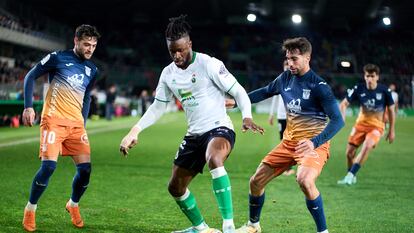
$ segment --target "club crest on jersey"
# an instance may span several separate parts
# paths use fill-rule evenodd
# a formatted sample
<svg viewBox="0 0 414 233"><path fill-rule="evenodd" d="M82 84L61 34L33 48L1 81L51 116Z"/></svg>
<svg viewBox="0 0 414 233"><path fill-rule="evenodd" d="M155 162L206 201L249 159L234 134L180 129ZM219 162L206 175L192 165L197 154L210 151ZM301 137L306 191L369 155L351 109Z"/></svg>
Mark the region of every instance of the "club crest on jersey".
<svg viewBox="0 0 414 233"><path fill-rule="evenodd" d="M299 99L295 99L291 100L287 105L287 109L288 107L289 112L296 113L300 112L301 110L301 100Z"/></svg>
<svg viewBox="0 0 414 233"><path fill-rule="evenodd" d="M302 98L305 99L309 99L311 90L309 89L303 89L303 93Z"/></svg>
<svg viewBox="0 0 414 233"><path fill-rule="evenodd" d="M354 91L354 89L347 89L348 98L349 97L351 97Z"/></svg>
<svg viewBox="0 0 414 233"><path fill-rule="evenodd" d="M192 77L191 82L194 83L196 82L196 77L195 79L196 75L194 74L192 74Z"/></svg>
<svg viewBox="0 0 414 233"><path fill-rule="evenodd" d="M377 100L381 100L382 98L382 93L376 93L376 98Z"/></svg>
<svg viewBox="0 0 414 233"><path fill-rule="evenodd" d="M83 76L83 74L75 74L71 76L70 77L69 75L67 80L73 88L77 88L83 85L84 74Z"/></svg>
<svg viewBox="0 0 414 233"><path fill-rule="evenodd" d="M219 71L219 75L224 75L228 74L228 72L225 66L223 65L222 64Z"/></svg>
<svg viewBox="0 0 414 233"><path fill-rule="evenodd" d="M85 66L85 74L88 76L90 76L91 72L91 68L90 68L87 66Z"/></svg>
<svg viewBox="0 0 414 233"><path fill-rule="evenodd" d="M51 56L49 53L47 56L46 56L40 61L41 65L44 65L48 60L49 62L49 60Z"/></svg>
<svg viewBox="0 0 414 233"><path fill-rule="evenodd" d="M87 145L89 144L89 142L87 134L83 134L81 137L81 142Z"/></svg>

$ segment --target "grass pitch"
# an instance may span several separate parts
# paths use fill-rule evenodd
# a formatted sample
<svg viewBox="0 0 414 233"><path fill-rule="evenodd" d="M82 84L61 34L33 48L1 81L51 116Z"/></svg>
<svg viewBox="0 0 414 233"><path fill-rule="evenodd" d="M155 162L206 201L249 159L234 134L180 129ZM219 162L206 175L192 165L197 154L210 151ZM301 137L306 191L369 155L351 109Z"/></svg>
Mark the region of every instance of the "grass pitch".
<svg viewBox="0 0 414 233"><path fill-rule="evenodd" d="M69 216L65 210L65 204L70 196L72 179L76 171L70 158L59 158L57 169L49 182L49 186L39 201L37 213L37 232L165 232L188 227L190 223L184 216L169 195L167 189L173 158L186 130L186 122L183 112L164 115L161 120L141 134L139 146L131 150L128 158L121 157L118 151L120 141L137 119L129 118L116 119L111 122L103 120L88 122L88 132L92 150L93 171L89 187L81 201L81 210L85 223L84 229L76 229L71 225ZM390 145L383 139L371 154L366 164L358 174L358 183L351 187L340 187L335 182L346 174L345 150L347 137L355 119L349 118L345 127L331 142L331 156L316 184L322 193L329 232L414 232L414 173L413 169L414 161L413 137L414 133L414 118L398 118L396 126L396 141ZM38 158L38 147L39 127L14 129L0 128L0 232L23 232L21 224L24 206L27 202L32 179L40 165ZM236 226L244 225L248 216L248 182L263 156L279 142L276 127L270 127L266 121L268 115L255 115L255 121L267 129L264 136L240 132L241 116L232 112L231 117L234 123L237 135L235 148L225 166L231 178ZM262 213L261 224L264 232L316 232L312 218L306 207L304 198L293 176L287 177L281 176L272 181L266 188L266 201ZM212 191L210 174L205 170L204 174L197 176L190 187L208 224L213 227L221 229L221 220Z"/></svg>

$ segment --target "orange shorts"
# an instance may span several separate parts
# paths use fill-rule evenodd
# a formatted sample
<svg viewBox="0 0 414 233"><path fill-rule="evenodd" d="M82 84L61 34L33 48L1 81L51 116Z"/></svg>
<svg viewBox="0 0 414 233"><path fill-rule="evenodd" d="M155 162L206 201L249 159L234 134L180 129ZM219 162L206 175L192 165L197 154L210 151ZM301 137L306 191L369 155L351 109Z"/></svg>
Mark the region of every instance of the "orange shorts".
<svg viewBox="0 0 414 233"><path fill-rule="evenodd" d="M39 157L46 157L57 158L61 154L62 156L83 155L90 155L90 147L86 131L83 125L79 126L69 126L56 124L46 121L42 121L40 128L40 148Z"/></svg>
<svg viewBox="0 0 414 233"><path fill-rule="evenodd" d="M366 139L370 139L374 141L375 145L379 142L381 137L383 134L383 129L378 127L372 126L367 126L359 124L356 124L352 129L350 135L348 139L348 143L354 146L359 147L365 140Z"/></svg>
<svg viewBox="0 0 414 233"><path fill-rule="evenodd" d="M330 145L328 141L314 150L310 154L303 156L305 157L298 158L298 154L295 153L295 149L297 142L282 140L282 142L273 149L263 158L262 163L266 164L275 169L275 175L278 176L290 167L296 164L304 166L309 167L315 168L320 173L323 167L327 161L329 157L329 149Z"/></svg>

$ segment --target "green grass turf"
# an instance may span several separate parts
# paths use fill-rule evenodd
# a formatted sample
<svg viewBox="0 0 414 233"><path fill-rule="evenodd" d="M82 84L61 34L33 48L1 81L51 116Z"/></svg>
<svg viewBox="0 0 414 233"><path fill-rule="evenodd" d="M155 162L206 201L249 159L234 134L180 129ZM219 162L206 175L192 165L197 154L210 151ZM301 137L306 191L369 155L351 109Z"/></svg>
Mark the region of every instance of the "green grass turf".
<svg viewBox="0 0 414 233"><path fill-rule="evenodd" d="M121 157L118 152L120 141L137 119L130 118L116 119L110 123L103 120L88 122L88 129L92 150L93 171L90 185L81 202L81 209L85 222L85 228L81 230L73 228L64 207L70 195L72 179L75 171L71 158L59 158L58 167L50 181L49 186L39 202L37 213L37 222L38 232L166 232L190 226L189 222L180 211L173 200L169 195L166 187L171 173L172 160L186 130L184 113L166 114L159 122L140 134L140 144L131 150L128 158ZM414 134L414 118L399 118L397 122L395 144L389 145L384 139L371 154L366 164L358 173L358 183L352 187L339 187L335 182L345 175L345 154L346 140L355 119L349 118L345 127L331 142L331 157L318 180L317 185L323 196L329 232L414 232L414 170L413 138ZM22 232L21 222L24 207L28 199L32 178L41 164L37 158L39 127L0 130L0 232ZM255 115L255 120L266 128L266 136L240 132L241 121L239 113L231 113L237 135L236 146L225 166L231 177L236 225L239 226L247 221L248 211L248 181L262 158L278 141L276 128L268 125L266 115ZM287 177L281 176L272 181L266 188L266 200L262 215L261 222L264 232L315 232L315 227L311 216L305 206L304 198L293 176ZM190 189L196 197L200 208L210 226L221 229L221 220L212 191L210 175L206 169L204 174L198 176L190 185ZM15 145L9 144L32 138L31 142Z"/></svg>

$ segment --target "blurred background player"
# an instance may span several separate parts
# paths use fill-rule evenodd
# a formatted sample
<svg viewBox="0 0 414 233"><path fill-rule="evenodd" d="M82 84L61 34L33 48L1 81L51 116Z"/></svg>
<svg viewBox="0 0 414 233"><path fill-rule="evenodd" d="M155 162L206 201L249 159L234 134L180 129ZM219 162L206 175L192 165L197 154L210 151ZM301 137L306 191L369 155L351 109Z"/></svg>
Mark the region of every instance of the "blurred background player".
<svg viewBox="0 0 414 233"><path fill-rule="evenodd" d="M55 170L59 154L71 157L76 165L77 172L73 180L71 197L65 206L70 215L73 225L80 228L84 226L79 210L78 202L88 186L91 172L90 153L90 147L85 129L85 125L89 110L90 100L90 92L96 79L97 67L89 60L92 56L96 47L100 35L94 26L82 25L76 28L73 50L53 52L44 57L38 64L29 71L25 78L24 89L24 96L25 108L23 112L23 123L28 126L32 126L35 116L32 100L35 79L45 74L49 75L49 87L43 108L40 129L41 136L39 157L41 158L41 166L33 180L29 200L24 211L23 225L25 230L32 231L36 230L35 215L38 200L46 188L49 180Z"/></svg>
<svg viewBox="0 0 414 233"><path fill-rule="evenodd" d="M281 74L273 81L266 86L249 93L249 97L252 103L257 103L280 93L286 105L287 115L287 127L284 133L282 142L269 152L262 160L254 175L250 178L249 209L249 219L248 223L235 231L241 233L261 233L260 216L265 198L265 186L272 180L294 165L298 163L297 181L306 198L306 205L316 224L317 232L328 233L324 211L322 197L315 183L329 157L330 140L344 125L336 100L329 86L325 81L310 68L310 63L312 47L309 41L303 37L287 39L283 43L283 49L286 53L289 69Z"/></svg>
<svg viewBox="0 0 414 233"><path fill-rule="evenodd" d="M272 101L269 113L269 124L273 126L274 122L274 110L277 109L277 119L278 121L279 137L281 141L283 138L283 134L286 128L286 111L285 106L283 100L284 99L279 96L281 95L276 95L272 97ZM289 169L282 173L285 175L288 176L295 174L295 170L291 166ZM283 71L289 70L289 66L287 61L285 60L283 63Z"/></svg>
<svg viewBox="0 0 414 233"><path fill-rule="evenodd" d="M115 84L111 84L107 90L106 93L105 113L105 116L108 121L111 121L113 116L115 112L115 106L116 92L117 88Z"/></svg>
<svg viewBox="0 0 414 233"><path fill-rule="evenodd" d="M360 106L360 110L359 115L349 137L346 152L348 171L347 175L336 183L343 185L351 185L356 183L356 175L360 168L366 161L369 153L378 143L384 131L385 126L383 117L385 109L388 108L388 115L390 127L386 138L391 144L394 140L395 136L395 107L391 92L386 86L378 83L380 71L379 66L372 64L368 64L363 67L365 83L359 84L349 91L345 99L340 103L340 109L344 120L346 116L346 108L353 102L357 102ZM362 143L362 148L356 157L356 151Z"/></svg>
<svg viewBox="0 0 414 233"><path fill-rule="evenodd" d="M193 225L189 229L174 232L179 233L216 232L220 231L208 227L196 203L195 198L188 188L189 184L198 173L202 173L205 164L207 163L212 179L213 189L223 221L223 233L230 233L235 231L233 220L233 212L230 179L225 169L224 164L235 143L235 136L232 123L226 112L224 104L225 100L225 93L229 94L235 98L241 110L243 119L243 132L249 129L263 133L263 129L253 123L251 112L251 105L246 92L220 60L192 50L192 42L189 35L191 28L184 16L171 18L166 30L166 40L169 52L173 62L163 69L156 91L155 101L148 109L144 115L123 139L120 146L120 150L124 155L128 154L128 150L138 143L138 135L141 131L155 123L164 114L168 102L174 101L173 96L180 100L187 117L188 125L188 131L181 144L175 158L168 189L180 208Z"/></svg>
<svg viewBox="0 0 414 233"><path fill-rule="evenodd" d="M399 99L399 97L397 92L396 91L396 85L393 83L392 82L389 86L389 90L391 91L391 95L394 102L395 113L395 117L399 116L398 115L399 103L398 105ZM389 121L388 116L389 112L387 107L385 113L384 111L384 116L385 130L388 130L389 128Z"/></svg>

